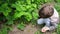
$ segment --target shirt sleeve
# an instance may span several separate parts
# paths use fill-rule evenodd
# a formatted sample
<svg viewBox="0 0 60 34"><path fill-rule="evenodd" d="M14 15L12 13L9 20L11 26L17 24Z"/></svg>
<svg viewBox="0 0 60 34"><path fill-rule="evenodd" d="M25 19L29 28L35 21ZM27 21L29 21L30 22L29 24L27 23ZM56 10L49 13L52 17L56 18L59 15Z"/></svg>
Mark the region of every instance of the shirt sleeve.
<svg viewBox="0 0 60 34"><path fill-rule="evenodd" d="M58 23L59 21L59 15L56 9L54 7L54 13L50 18L52 23Z"/></svg>

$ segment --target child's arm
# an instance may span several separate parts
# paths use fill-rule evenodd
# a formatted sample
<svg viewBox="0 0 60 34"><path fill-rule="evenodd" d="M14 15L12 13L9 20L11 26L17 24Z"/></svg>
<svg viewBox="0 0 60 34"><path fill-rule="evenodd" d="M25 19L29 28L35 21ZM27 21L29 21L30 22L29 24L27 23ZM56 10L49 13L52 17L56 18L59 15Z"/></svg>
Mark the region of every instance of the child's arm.
<svg viewBox="0 0 60 34"><path fill-rule="evenodd" d="M51 31L52 30L54 29L57 28L57 24L59 23L59 15L56 9L54 7L54 14L50 17L52 26L49 27Z"/></svg>

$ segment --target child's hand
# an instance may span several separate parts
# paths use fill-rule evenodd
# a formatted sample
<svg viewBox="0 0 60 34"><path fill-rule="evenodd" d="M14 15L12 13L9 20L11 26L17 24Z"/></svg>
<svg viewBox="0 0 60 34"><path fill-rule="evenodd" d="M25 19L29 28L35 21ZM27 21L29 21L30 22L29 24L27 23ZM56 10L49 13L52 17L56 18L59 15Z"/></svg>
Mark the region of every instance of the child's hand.
<svg viewBox="0 0 60 34"><path fill-rule="evenodd" d="M45 26L46 27L43 27L41 31L43 32L47 32L45 31L49 30L49 28Z"/></svg>

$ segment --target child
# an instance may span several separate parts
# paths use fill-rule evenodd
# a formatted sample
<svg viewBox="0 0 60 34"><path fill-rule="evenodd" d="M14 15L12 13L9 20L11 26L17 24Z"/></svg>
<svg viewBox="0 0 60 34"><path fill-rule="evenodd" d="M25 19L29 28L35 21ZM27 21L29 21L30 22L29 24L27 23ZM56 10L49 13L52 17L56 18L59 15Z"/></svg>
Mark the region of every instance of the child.
<svg viewBox="0 0 60 34"><path fill-rule="evenodd" d="M37 21L38 24L42 24L45 23L45 25L41 30L42 32L46 32L48 29L50 31L56 29L57 28L57 24L59 21L59 17L58 13L55 8L51 5L44 5L39 11L39 17L40 17Z"/></svg>

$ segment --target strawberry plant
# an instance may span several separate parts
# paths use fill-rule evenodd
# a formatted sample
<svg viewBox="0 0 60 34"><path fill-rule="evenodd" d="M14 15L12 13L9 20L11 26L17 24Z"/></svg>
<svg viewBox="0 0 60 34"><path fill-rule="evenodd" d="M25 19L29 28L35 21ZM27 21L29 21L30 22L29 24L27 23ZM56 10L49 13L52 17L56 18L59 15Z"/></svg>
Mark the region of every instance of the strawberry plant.
<svg viewBox="0 0 60 34"><path fill-rule="evenodd" d="M9 26L15 24L15 22L14 21L19 21L18 25L17 25L17 28L18 28L22 30L25 28L25 25L24 24L26 24L26 21L28 24L29 22L34 22L35 23L34 21L36 21L38 17L38 10L41 7L42 4L49 3L49 2L57 1L59 3L59 0L0 0L0 21L2 23L4 22L4 24L8 26L9 25ZM55 5L55 7L58 11L59 12L60 9L59 7L60 5ZM39 7L39 6L41 6ZM17 22L16 22L17 23ZM4 30L5 30L5 29ZM5 32L5 31L4 32Z"/></svg>
<svg viewBox="0 0 60 34"><path fill-rule="evenodd" d="M18 24L17 27L18 29L23 30L24 30L25 26L25 24L21 23L22 24Z"/></svg>

